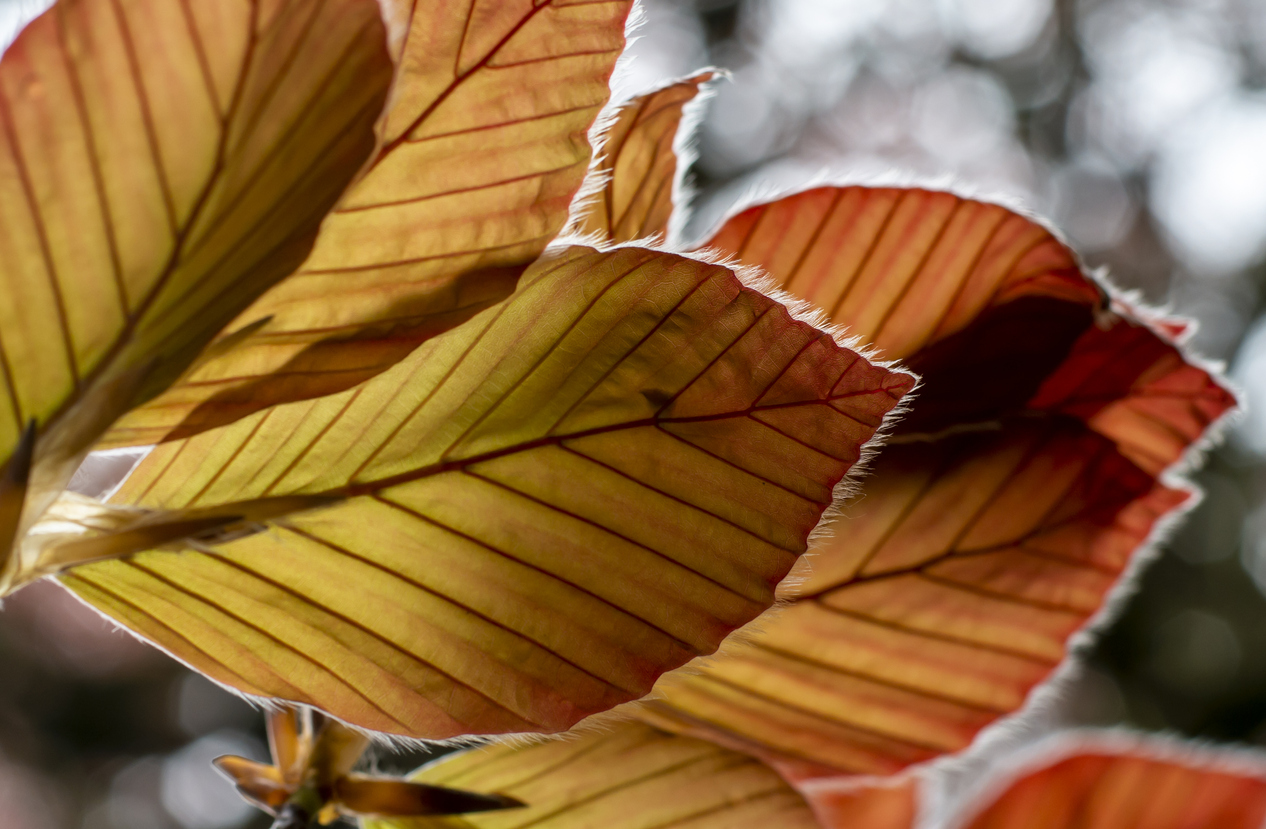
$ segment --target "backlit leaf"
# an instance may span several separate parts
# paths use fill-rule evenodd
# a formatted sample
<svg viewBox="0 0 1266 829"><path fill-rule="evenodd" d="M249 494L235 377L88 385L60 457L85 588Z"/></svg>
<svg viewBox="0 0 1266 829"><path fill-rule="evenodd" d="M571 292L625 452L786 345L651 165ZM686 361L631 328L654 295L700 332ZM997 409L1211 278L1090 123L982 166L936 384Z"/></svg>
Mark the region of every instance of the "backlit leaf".
<svg viewBox="0 0 1266 829"><path fill-rule="evenodd" d="M311 248L319 222L374 147L372 127L385 98L391 70L379 9L373 0L218 0L213 4L166 0L64 0L32 22L4 54L0 67L0 288L0 463L7 462L29 420L40 425L22 527L31 526L71 476L81 456L121 413L155 395L178 377L203 345L254 298L301 263ZM13 556L0 576L0 592L10 587L25 563Z"/></svg>
<svg viewBox="0 0 1266 829"><path fill-rule="evenodd" d="M834 537L813 555L806 580L788 594L796 601L747 642L731 645L696 675L667 677L659 686L666 699L647 704L648 721L755 751L794 779L846 772L891 773L907 765L966 747L980 728L1021 706L1029 689L1046 677L1064 656L1066 639L1094 613L1158 518L1185 500L1187 494L1163 487L1120 455L1111 443L1074 422L1046 421L1010 423L1004 430L886 447L867 478L864 497L847 509Z"/></svg>
<svg viewBox="0 0 1266 829"><path fill-rule="evenodd" d="M1090 327L1077 340L1059 369L1050 375L1028 404L1028 408L1064 413L1085 421L1091 428L1115 441L1124 455L1154 475L1180 460L1185 450L1201 438L1210 425L1233 405L1232 395L1205 369L1187 362L1177 348L1163 336L1131 319L1127 308L1119 307L1120 313L1109 316L1102 325Z"/></svg>
<svg viewBox="0 0 1266 829"><path fill-rule="evenodd" d="M1082 274L1073 255L1038 224L1001 208L928 191L846 188L812 191L739 214L716 237L722 251L766 267L779 283L832 309L836 321L876 340L886 356L900 356L924 375L919 397L874 466L861 497L845 510L832 539L807 559L798 586L783 590L793 603L744 643L731 645L694 675L667 676L640 716L658 726L710 738L765 758L793 780L853 772L886 773L966 746L981 728L1015 709L1063 658L1068 638L1093 616L1161 518L1187 502L1187 492L1160 484L1158 478L1234 401L1207 371L1188 364L1160 326L1144 325Z"/></svg>
<svg viewBox="0 0 1266 829"><path fill-rule="evenodd" d="M607 731L592 731L563 740L553 740L527 745L496 745L453 754L415 772L410 778L419 782L509 795L529 804L525 808L451 818L400 820L361 820L363 829L623 829L769 829L815 829L819 826L802 797L759 761L703 741L670 735L640 724L623 722Z"/></svg>
<svg viewBox="0 0 1266 829"><path fill-rule="evenodd" d="M1266 762L1259 756L1176 743L1139 739L1120 732L1090 732L1063 733L1024 757L998 757L991 767L997 778L971 781L978 795L958 807L959 813L947 813L945 799L935 794L928 780L906 778L895 785L876 785L845 778L817 781L806 787L805 795L827 829L913 829L917 826L958 826L968 829L1238 829L1258 829L1266 818Z"/></svg>
<svg viewBox="0 0 1266 829"><path fill-rule="evenodd" d="M589 174L597 181L606 180L601 190L584 203L575 222L576 233L600 234L603 239L614 242L625 242L667 235L673 213L674 199L681 187L678 153L685 133L680 128L688 107L696 106L701 90L717 76L714 71L706 71L635 98L621 107L601 146L601 160Z"/></svg>
<svg viewBox="0 0 1266 829"><path fill-rule="evenodd" d="M115 500L147 507L246 513L255 498L316 496L341 502L302 514L265 520L267 531L215 545L213 554L156 552L73 570L64 582L96 606L219 681L249 693L315 705L352 724L392 733L435 738L471 733L563 730L581 718L645 694L660 673L716 649L723 637L765 610L865 443L913 379L872 365L761 294L744 288L725 267L635 247L603 252L572 246L540 261L511 300L426 343L394 368L352 391L270 409L223 428L158 447L135 471Z"/></svg>
<svg viewBox="0 0 1266 829"><path fill-rule="evenodd" d="M1191 826L1224 829L1258 829L1266 818L1266 767L1257 769L1204 767L1185 764L1180 756L1165 759L1106 752L1076 755L1022 777L966 825L971 829L1148 829L1186 829Z"/></svg>
<svg viewBox="0 0 1266 829"><path fill-rule="evenodd" d="M926 189L851 187L818 188L745 210L726 222L707 245L767 271L782 288L823 308L833 320L849 325L851 333L880 349L886 358L909 358L937 341L990 319L989 311L1017 300L1060 300L1089 308L1100 302L1102 291L1083 276L1074 255L1040 224L999 206ZM1036 345L1050 350L1056 363L1068 342L1034 330ZM1082 316L1082 328L1092 322L1088 315Z"/></svg>
<svg viewBox="0 0 1266 829"><path fill-rule="evenodd" d="M317 244L299 272L247 308L225 331L226 336L266 318L259 330L201 365L168 393L118 424L105 445L146 444L191 435L273 405L343 391L391 366L420 343L509 295L524 269L561 229L592 155L586 133L609 96L608 79L624 44L624 26L632 0L460 0L452 2L389 1L387 10L398 22L399 69L374 162L323 225Z"/></svg>
<svg viewBox="0 0 1266 829"><path fill-rule="evenodd" d="M798 787L814 811L823 829L914 829L919 811L918 797L919 793L918 779L905 774L878 782L873 778L849 776L813 781Z"/></svg>

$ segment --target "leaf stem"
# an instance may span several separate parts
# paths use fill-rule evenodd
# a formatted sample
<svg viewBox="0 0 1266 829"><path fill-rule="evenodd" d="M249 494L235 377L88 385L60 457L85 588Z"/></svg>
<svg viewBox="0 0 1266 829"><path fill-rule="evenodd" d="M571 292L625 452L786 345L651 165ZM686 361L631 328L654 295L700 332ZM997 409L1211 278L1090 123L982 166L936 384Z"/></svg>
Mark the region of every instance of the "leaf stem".
<svg viewBox="0 0 1266 829"><path fill-rule="evenodd" d="M325 800L314 780L305 783L296 790L278 812L271 829L309 829L314 823L318 815L325 804Z"/></svg>

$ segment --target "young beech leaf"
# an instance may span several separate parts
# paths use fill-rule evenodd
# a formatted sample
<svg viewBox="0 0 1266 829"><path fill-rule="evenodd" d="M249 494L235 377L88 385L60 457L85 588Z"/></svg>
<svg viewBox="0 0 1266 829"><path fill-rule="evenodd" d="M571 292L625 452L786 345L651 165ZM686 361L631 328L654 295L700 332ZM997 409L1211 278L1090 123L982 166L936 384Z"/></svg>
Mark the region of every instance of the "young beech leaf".
<svg viewBox="0 0 1266 829"><path fill-rule="evenodd" d="M703 741L671 735L641 724L624 722L602 731L588 731L563 740L552 740L525 745L495 745L451 754L409 775L412 781L509 795L527 804L524 808L447 818L402 820L362 819L361 829L608 829L647 829L651 827L688 827L694 829L817 829L819 825L803 798L761 762Z"/></svg>
<svg viewBox="0 0 1266 829"><path fill-rule="evenodd" d="M309 252L320 221L373 148L372 127L384 101L392 70L378 6L374 0L219 0L209 4L171 0L64 0L29 24L0 60L0 285L0 462L7 465L29 421L39 424L21 528L30 527L66 483L84 453L118 416L171 384L219 329L264 290L296 268ZM10 587L27 562L13 555L0 575L0 594Z"/></svg>
<svg viewBox="0 0 1266 829"><path fill-rule="evenodd" d="M225 338L265 317L269 321L237 345L207 359L167 393L118 423L104 445L148 444L191 435L279 403L312 398L345 390L391 366L422 342L508 296L523 271L564 226L570 202L581 184L592 153L586 133L609 96L608 80L624 44L624 25L633 0L462 0L458 2L388 1L399 66L373 163L326 221L311 255L296 275L266 294L223 330Z"/></svg>
<svg viewBox="0 0 1266 829"><path fill-rule="evenodd" d="M602 188L579 206L573 220L575 232L585 234L597 233L611 242L625 242L667 235L675 198L685 169L680 169L674 147L687 107L698 107L700 92L718 75L715 71L705 71L634 99L620 108L605 135L600 150L600 159L589 174L592 182L603 182Z"/></svg>
<svg viewBox="0 0 1266 829"><path fill-rule="evenodd" d="M884 448L867 480L864 498L847 509L834 537L815 553L807 579L787 594L794 602L746 642L728 647L696 675L667 677L657 688L664 694L641 714L651 722L756 752L793 779L849 772L885 773L968 746L980 728L1020 707L1030 689L1049 675L1064 655L1065 642L1094 613L1159 518L1187 499L1187 493L1164 487L1121 455L1111 442L1071 420L1024 418L1005 422L998 430Z"/></svg>
<svg viewBox="0 0 1266 829"><path fill-rule="evenodd" d="M1195 826L1222 829L1259 829L1266 817L1266 760L1236 752L1221 752L1207 747L1130 738L1118 732L1074 732L1050 743L1007 768L1002 779L975 782L981 794L961 808L961 814L933 813L934 803L943 808L943 799L931 795L926 782L908 778L889 784L875 785L849 779L817 782L805 794L827 829L913 829L917 826L958 826L967 829L1182 829ZM931 815L931 819L915 822L919 813Z"/></svg>
<svg viewBox="0 0 1266 829"><path fill-rule="evenodd" d="M1212 375L1186 362L1171 340L1168 320L1139 320L1082 272L1074 255L1039 224L1001 207L928 190L851 187L812 190L743 211L725 223L708 245L768 271L775 283L830 310L833 318L923 374L919 399L877 461L862 498L845 510L831 540L812 556L799 587L783 591L793 605L692 674L664 677L658 697L637 714L660 727L713 739L764 757L792 779L851 772L886 773L967 745L982 727L1017 708L1062 659L1067 639L1093 616L1161 518L1187 503L1188 492L1159 484L1159 478L1235 401Z"/></svg>
<svg viewBox="0 0 1266 829"><path fill-rule="evenodd" d="M214 554L156 552L76 569L63 582L97 607L209 675L248 693L312 704L352 724L396 734L437 738L473 733L563 730L583 717L645 694L659 674L716 649L723 637L763 612L833 498L833 490L913 379L871 364L760 293L743 287L728 268L653 250L569 247L538 261L510 300L425 343L398 365L352 391L270 409L226 427L160 446L143 461L116 497L120 502L155 508L246 510L254 498L301 495L343 499L319 510L263 520L269 530L216 546Z"/></svg>

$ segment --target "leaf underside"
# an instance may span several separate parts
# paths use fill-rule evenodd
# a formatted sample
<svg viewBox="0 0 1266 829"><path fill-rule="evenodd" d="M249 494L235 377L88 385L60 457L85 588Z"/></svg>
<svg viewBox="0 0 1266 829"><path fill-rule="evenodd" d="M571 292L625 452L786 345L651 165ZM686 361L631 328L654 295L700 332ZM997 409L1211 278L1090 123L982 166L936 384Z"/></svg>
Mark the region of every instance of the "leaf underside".
<svg viewBox="0 0 1266 829"><path fill-rule="evenodd" d="M654 724L714 738L765 757L794 779L847 772L884 773L966 747L981 728L1020 707L1030 689L1047 677L1064 656L1066 640L1096 611L1158 519L1189 496L1163 486L1125 459L1108 441L1074 422L1053 420L1010 423L1001 430L885 448L868 478L864 498L847 508L831 540L814 554L807 579L789 596L795 601L747 642L727 648L696 675L667 677L657 688L664 694L641 714Z"/></svg>
<svg viewBox="0 0 1266 829"><path fill-rule="evenodd" d="M870 364L715 265L644 249L595 250L573 246L539 262L511 300L426 343L395 368L343 394L274 408L224 428L160 446L143 461L114 500L143 507L243 510L256 498L298 495L343 499L331 507L269 521L267 531L215 546L214 554L156 552L76 569L63 582L91 603L214 678L252 694L315 705L352 724L390 733L434 738L473 733L554 730L647 692L659 674L716 649L722 638L766 609L863 445L913 380Z"/></svg>
<svg viewBox="0 0 1266 829"><path fill-rule="evenodd" d="M1216 827L1220 829L1258 829L1266 818L1266 782L1259 767L1254 773L1189 766L1181 763L1142 756L1090 753L1070 758L1023 777L969 823L969 829L1070 829L1083 826L1109 826L1121 829L1182 829L1186 827Z"/></svg>
<svg viewBox="0 0 1266 829"><path fill-rule="evenodd" d="M810 191L740 213L719 231L711 246L767 269L778 284L831 310L833 320L875 341L884 355L901 357L924 378L918 399L873 467L863 497L845 509L830 541L808 559L802 583L784 592L794 603L744 644L734 646L695 675L666 677L642 717L655 724L753 752L794 780L849 772L886 773L967 746L982 727L1017 709L1063 658L1067 640L1095 614L1161 519L1188 501L1189 494L1157 479L1235 401L1207 372L1186 363L1163 329L1144 326L1082 274L1072 254L1039 224L999 207L932 191L853 187Z"/></svg>
<svg viewBox="0 0 1266 829"><path fill-rule="evenodd" d="M254 298L297 267L309 252L320 221L373 148L372 128L386 95L391 66L377 4L368 0L224 0L211 5L155 0L64 0L32 22L6 51L0 65L0 255L5 302L0 305L0 459L7 459L30 419L41 425L24 525L29 527L65 484L81 456L119 415L162 390L181 373L207 341Z"/></svg>
<svg viewBox="0 0 1266 829"><path fill-rule="evenodd" d="M1001 207L920 189L846 187L811 190L740 212L724 224L707 246L767 272L777 285L828 310L833 321L877 345L882 356L901 358L924 378L917 399L874 466L861 498L833 525L834 537L805 561L799 586L782 591L792 603L743 643L730 645L695 674L664 677L658 698L636 714L652 724L755 753L795 780L848 772L885 773L967 746L982 727L1017 709L1062 659L1068 638L1096 613L1162 518L1188 502L1188 493L1158 481L1235 402L1210 372L1188 363L1171 338L1184 334L1180 321L1143 317L1084 275L1074 255L1041 225Z"/></svg>
<svg viewBox="0 0 1266 829"><path fill-rule="evenodd" d="M620 723L603 732L590 731L570 738L517 746L497 745L453 754L415 772L410 779L430 784L501 793L530 804L527 808L449 818L413 820L362 820L362 829L588 829L645 829L670 826L685 829L815 829L819 826L802 797L759 761L703 741L670 735L637 723Z"/></svg>
<svg viewBox="0 0 1266 829"><path fill-rule="evenodd" d="M1086 747L1062 758L1042 758L1026 763L1009 783L1004 779L984 788L982 802L969 804L953 823L969 829L1099 829L1185 829L1189 827L1216 827L1220 829L1258 829L1266 817L1266 779L1259 761L1252 764L1232 755L1210 761L1184 753L1180 744L1163 746L1162 753L1146 748L1144 742L1138 747L1118 746L1109 750ZM859 785L847 780L823 781L806 795L826 829L845 829L859 825L868 829L913 829L921 801L928 800L928 786L909 778L892 786Z"/></svg>
<svg viewBox="0 0 1266 829"><path fill-rule="evenodd" d="M447 4L391 0L386 11L395 20L399 70L380 132L382 145L373 163L325 222L313 251L298 273L255 302L224 329L224 337L264 320L260 328L234 346L208 358L166 394L128 416L111 431L102 446L150 444L192 435L276 404L337 393L383 371L425 341L510 295L523 271L563 227L570 202L580 186L592 153L586 133L609 96L608 80L624 44L624 26L632 0L546 0L466 0Z"/></svg>

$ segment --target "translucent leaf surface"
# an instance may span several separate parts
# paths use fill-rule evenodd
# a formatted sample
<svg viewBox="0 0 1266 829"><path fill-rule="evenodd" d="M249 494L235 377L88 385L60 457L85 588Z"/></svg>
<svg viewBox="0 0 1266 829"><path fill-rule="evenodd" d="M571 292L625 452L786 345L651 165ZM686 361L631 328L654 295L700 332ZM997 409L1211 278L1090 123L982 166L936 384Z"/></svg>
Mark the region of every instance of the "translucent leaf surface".
<svg viewBox="0 0 1266 829"><path fill-rule="evenodd" d="M731 645L696 674L664 677L661 696L640 713L657 726L708 737L764 757L793 780L849 772L886 773L966 746L982 727L1016 709L1061 660L1069 637L1093 617L1160 520L1187 501L1188 493L1157 480L1234 400L1207 371L1186 362L1163 328L1144 325L1082 275L1072 254L1038 224L998 207L929 191L849 188L808 192L741 213L715 239L721 250L767 268L779 283L832 309L834 317L923 373L924 386L867 479L863 494L834 526L834 537L807 559L798 586L784 591L792 603L745 643Z"/></svg>
<svg viewBox="0 0 1266 829"><path fill-rule="evenodd" d="M689 107L696 102L703 87L717 76L715 72L707 71L635 98L621 107L607 132L601 150L601 160L589 174L596 181L605 181L600 191L584 203L575 221L576 233L595 233L612 242L625 242L667 235L673 214L674 198L680 188L680 171L677 156L679 129Z"/></svg>
<svg viewBox="0 0 1266 829"><path fill-rule="evenodd" d="M622 723L606 731L584 733L573 738L519 746L499 745L453 754L415 772L411 779L430 784L510 795L528 804L526 808L451 818L403 820L361 820L362 829L590 829L654 829L659 826L686 829L816 829L819 825L801 797L771 770L754 759L703 741L670 735L637 723Z"/></svg>
<svg viewBox="0 0 1266 829"><path fill-rule="evenodd" d="M1266 778L1227 771L1193 767L1152 758L1102 754L1089 754L1070 758L1029 775L1012 785L1002 796L967 825L972 829L1071 829L1075 827L1126 829L1181 829L1187 827L1216 827L1220 829L1258 829L1266 817Z"/></svg>
<svg viewBox="0 0 1266 829"><path fill-rule="evenodd" d="M645 694L660 673L716 648L723 637L767 608L860 450L913 380L870 364L715 265L634 247L604 253L574 246L536 264L511 300L426 343L393 369L344 394L279 407L153 451L125 484L117 499L142 506L244 512L256 498L304 495L343 499L331 507L268 521L267 531L215 545L214 553L149 553L74 570L65 583L93 604L216 679L253 694L313 704L356 726L421 737L566 728L582 717Z"/></svg>
<svg viewBox="0 0 1266 829"><path fill-rule="evenodd" d="M24 526L29 526L68 480L83 453L124 411L161 391L187 367L204 344L255 297L298 266L310 250L318 224L373 148L372 126L386 95L391 69L378 7L372 0L223 0L210 5L164 0L65 0L32 22L4 54L0 67L0 280L6 300L0 306L0 461L8 460L24 427L33 419L40 425ZM0 580L7 586L21 563L14 557Z"/></svg>
<svg viewBox="0 0 1266 829"><path fill-rule="evenodd" d="M191 435L274 404L343 391L389 367L422 342L509 295L523 270L561 229L591 157L586 132L609 96L607 82L624 44L624 25L632 0L513 0L467 0L439 3L392 0L386 4L395 21L399 68L375 161L326 222L311 256L295 275L256 302L223 331L226 337L264 319L261 327L230 348L205 360L172 391L122 421L107 439L107 445L145 444Z"/></svg>
<svg viewBox="0 0 1266 829"><path fill-rule="evenodd" d="M892 786L860 785L849 780L820 781L806 797L829 829L912 829L917 826L960 826L966 829L1189 829L1258 829L1266 817L1266 765L1260 756L1180 743L1144 740L1118 732L1074 732L1021 757L1005 758L991 766L996 779L971 780L974 795L958 805L959 813L947 812L945 800L932 794L929 782L910 779Z"/></svg>

